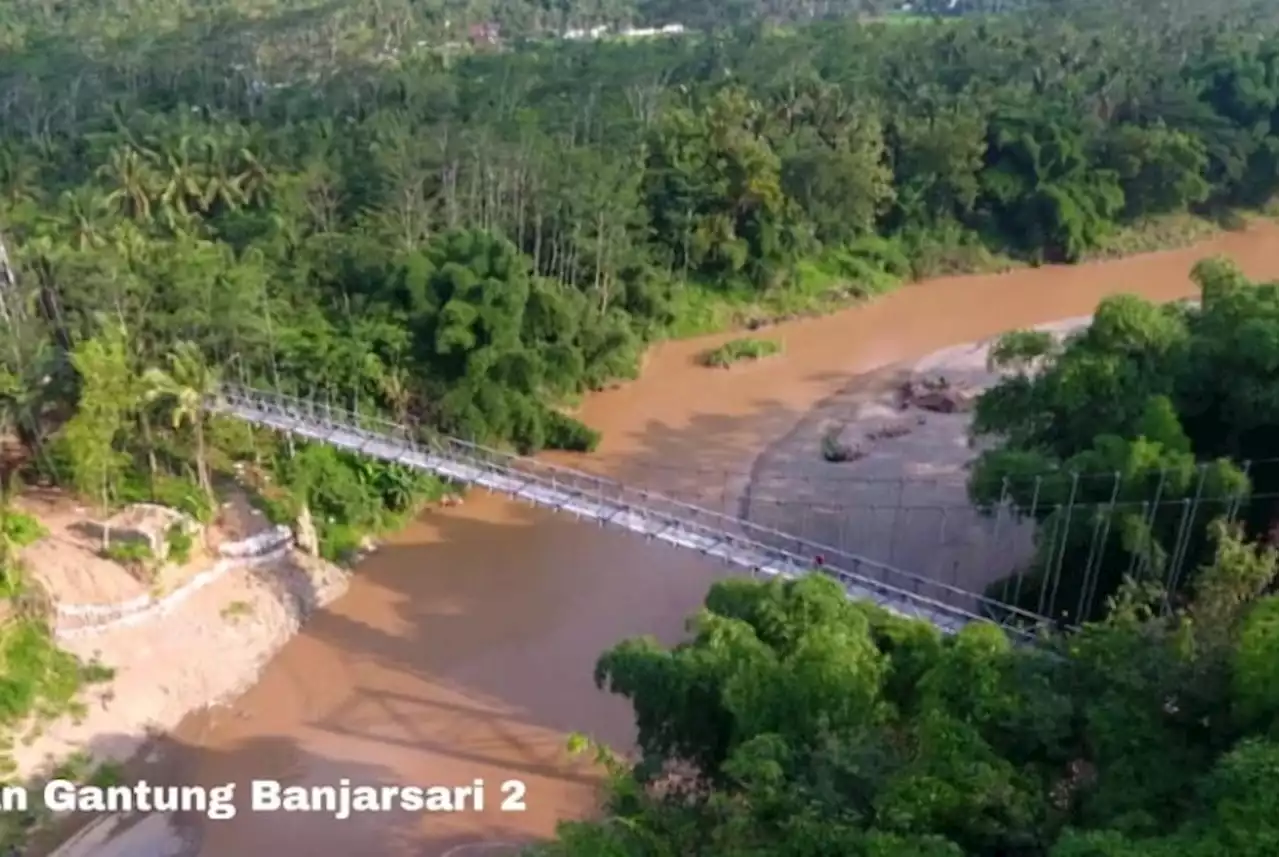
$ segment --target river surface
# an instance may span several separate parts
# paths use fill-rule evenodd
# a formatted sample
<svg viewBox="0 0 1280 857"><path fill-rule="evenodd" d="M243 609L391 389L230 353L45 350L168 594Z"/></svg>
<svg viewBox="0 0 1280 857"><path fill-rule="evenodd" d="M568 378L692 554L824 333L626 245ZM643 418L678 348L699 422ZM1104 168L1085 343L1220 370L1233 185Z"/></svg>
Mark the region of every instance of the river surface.
<svg viewBox="0 0 1280 857"><path fill-rule="evenodd" d="M594 688L591 670L600 652L623 638L646 633L673 642L713 581L729 572L695 555L476 493L460 508L431 511L360 566L347 596L317 615L266 668L259 683L231 706L190 719L179 729L181 782L215 783L270 778L300 785L331 785L343 777L366 785L488 783L486 811L448 814L391 813L337 821L319 815L239 814L234 820L198 823L199 854L209 857L233 855L500 857L510 849L474 845L520 842L551 834L558 819L590 814L597 786L585 768L566 759L566 734L578 730L622 748L634 737L629 705ZM714 506L742 486L718 484L711 472L747 470L757 452L788 430L817 402L872 370L1005 330L1090 312L1103 295L1128 291L1163 300L1191 294L1187 273L1196 260L1217 253L1230 255L1255 277L1276 277L1280 243L1274 222L1182 250L1070 268L1052 267L930 281L835 315L783 324L769 332L785 339L785 355L741 370L713 371L694 365L694 355L728 336L663 344L650 352L641 381L589 397L580 413L605 435L599 453L581 465L660 489L699 494ZM500 782L522 780L526 812L501 813Z"/></svg>

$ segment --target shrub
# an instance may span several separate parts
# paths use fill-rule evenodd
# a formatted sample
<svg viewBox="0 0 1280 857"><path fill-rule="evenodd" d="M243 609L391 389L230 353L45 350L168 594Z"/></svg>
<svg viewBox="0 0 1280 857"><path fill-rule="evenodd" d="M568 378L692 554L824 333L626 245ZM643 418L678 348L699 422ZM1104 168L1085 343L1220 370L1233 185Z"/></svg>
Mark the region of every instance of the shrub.
<svg viewBox="0 0 1280 857"><path fill-rule="evenodd" d="M777 341L753 338L740 338L728 342L717 348L709 350L700 356L701 365L713 368L726 368L735 363L746 360L756 360L779 353L782 347Z"/></svg>
<svg viewBox="0 0 1280 857"><path fill-rule="evenodd" d="M1280 624L1280 609L1276 597L1272 595L1257 602L1248 612L1239 630L1239 641L1232 665L1232 681L1235 712L1238 719L1244 724L1274 722L1280 695L1273 657Z"/></svg>
<svg viewBox="0 0 1280 857"><path fill-rule="evenodd" d="M347 562L359 552L363 540L359 530L349 524L327 523L317 523L320 555L327 561L340 563Z"/></svg>
<svg viewBox="0 0 1280 857"><path fill-rule="evenodd" d="M101 556L122 566L138 579L147 584L153 583L157 571L154 553L149 545L144 542L131 540L111 543L101 551Z"/></svg>
<svg viewBox="0 0 1280 857"><path fill-rule="evenodd" d="M216 509L203 490L190 480L160 475L156 480L152 494L153 501L159 504L182 512L191 516L202 523L206 524L213 520Z"/></svg>
<svg viewBox="0 0 1280 857"><path fill-rule="evenodd" d="M168 561L179 565L187 563L191 557L194 540L187 528L180 523L175 523L168 528L165 535Z"/></svg>
<svg viewBox="0 0 1280 857"><path fill-rule="evenodd" d="M301 509L301 505L295 497L288 491L278 486L268 485L261 490L250 494L248 499L252 505L264 514L268 521L275 525L293 526Z"/></svg>
<svg viewBox="0 0 1280 857"><path fill-rule="evenodd" d="M546 436L546 444L548 448L576 452L590 452L595 450L600 440L600 433L581 422L558 412L549 412Z"/></svg>
<svg viewBox="0 0 1280 857"><path fill-rule="evenodd" d="M9 726L32 714L56 715L73 701L76 692L85 680L100 677L96 674L90 675L74 656L57 648L42 623L21 619L0 629L0 660L5 666L0 673L0 726Z"/></svg>
<svg viewBox="0 0 1280 857"><path fill-rule="evenodd" d="M4 537L16 548L23 548L46 536L48 532L34 517L17 511L9 510L0 513L0 528L3 532Z"/></svg>

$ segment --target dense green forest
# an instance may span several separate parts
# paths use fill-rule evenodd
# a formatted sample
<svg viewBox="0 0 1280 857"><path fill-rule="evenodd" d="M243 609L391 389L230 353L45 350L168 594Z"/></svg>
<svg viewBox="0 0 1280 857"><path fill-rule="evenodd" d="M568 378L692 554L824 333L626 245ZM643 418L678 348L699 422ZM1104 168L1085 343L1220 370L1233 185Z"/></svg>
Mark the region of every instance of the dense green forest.
<svg viewBox="0 0 1280 857"><path fill-rule="evenodd" d="M243 455L247 439L212 424L182 395L228 377L308 393L518 449L591 447L594 435L557 409L582 392L634 374L645 343L655 337L855 298L907 278L1018 261L1071 260L1116 249L1155 217L1189 211L1220 212L1264 203L1276 193L1276 22L1261 4L1040 5L1030 11L894 22L821 21L802 27L715 27L687 38L585 43L531 39L453 55L434 50L427 25L443 6L248 3L47 4L7 0L0 71L0 227L7 253L0 393L4 419L48 475L113 502L194 454L202 489L225 454ZM370 475L335 453L309 452L287 466L336 520L379 504L382 489L319 497L320 484L381 485L400 497L407 476ZM167 387L147 381L148 369L184 376Z"/></svg>
<svg viewBox="0 0 1280 857"><path fill-rule="evenodd" d="M630 767L601 750L615 777L603 820L563 825L556 843L537 850L546 857L962 857L967 854L1036 857L1262 857L1273 853L1277 831L1277 598L1259 595L1275 579L1276 553L1249 549L1222 530L1216 560L1200 575L1195 600L1174 617L1159 619L1136 589L1125 594L1108 620L1041 648L1017 648L994 626L972 625L950 639L925 623L897 618L848 599L838 585L817 575L789 583L736 580L715 584L692 626L693 640L668 651L651 640L629 640L602 656L596 681L630 700L636 712L642 758Z"/></svg>
<svg viewBox="0 0 1280 857"><path fill-rule="evenodd" d="M833 306L930 274L1062 261L1149 247L1161 223L1230 217L1273 200L1277 185L1277 46L1275 13L1262 2L927 2L912 16L875 2L409 2L0 0L0 422L6 474L70 486L103 508L149 497L209 518L221 480L239 460L264 473L262 502L283 520L312 509L326 554L338 556L442 486L420 474L278 439L209 417L204 398L226 379L280 388L519 450L591 448L597 438L564 410L582 393L635 375L644 346L656 338ZM1135 556L1153 570L1174 550L1207 567L1184 581L1188 599L1151 617L1139 586L1103 622L1036 652L1013 648L992 628L975 627L952 639L853 603L824 581L716 587L692 642L673 652L630 642L603 658L599 677L636 704L645 759L635 771L619 768L608 822L569 826L551 853L579 855L1027 855L1110 857L1260 854L1276 842L1275 599L1259 599L1277 560L1198 519L1194 544L1171 546L1169 521L1129 518L1104 547L1109 574ZM1135 491L1161 467L1182 474L1168 490L1195 491L1195 462L1211 462L1215 491L1241 486L1245 462L1275 457L1275 291L1209 265L1198 312L1111 301L1087 336L1067 346L1044 374L1014 378L980 405L978 426L1005 439L975 470L973 496L988 504L1029 468L1122 467ZM67 702L84 673L26 622L9 639L32 669L0 673L0 714L16 719L42 694ZM575 41L556 38L570 26L684 23L680 37ZM4 520L4 594L18 594L17 535ZM1096 562L1074 543L1065 565L1087 584ZM1249 540L1274 521L1274 509L1241 513Z"/></svg>

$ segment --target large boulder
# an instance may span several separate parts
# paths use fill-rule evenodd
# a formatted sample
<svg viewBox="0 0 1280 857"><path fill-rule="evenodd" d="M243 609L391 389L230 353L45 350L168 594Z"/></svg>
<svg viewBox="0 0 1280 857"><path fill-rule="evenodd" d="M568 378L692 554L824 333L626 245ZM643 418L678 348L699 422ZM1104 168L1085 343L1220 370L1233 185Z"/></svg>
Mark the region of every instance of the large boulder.
<svg viewBox="0 0 1280 857"><path fill-rule="evenodd" d="M899 390L900 406L905 409L912 407L931 412L947 414L971 411L982 391L969 385L957 385L941 377L936 379L911 380L903 383Z"/></svg>

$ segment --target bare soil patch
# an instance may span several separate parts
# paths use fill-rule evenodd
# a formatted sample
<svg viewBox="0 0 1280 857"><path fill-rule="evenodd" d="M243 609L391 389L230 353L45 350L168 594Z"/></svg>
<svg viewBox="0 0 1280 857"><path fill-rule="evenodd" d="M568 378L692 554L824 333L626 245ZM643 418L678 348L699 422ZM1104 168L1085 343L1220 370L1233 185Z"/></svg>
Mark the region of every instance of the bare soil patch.
<svg viewBox="0 0 1280 857"><path fill-rule="evenodd" d="M62 638L60 646L86 661L95 661L114 670L113 680L90 688L81 696L86 709L80 717L67 716L26 730L11 752L19 776L26 777L78 750L86 750L96 759L126 760L154 733L172 729L185 715L235 695L254 682L262 665L296 630L312 611L344 591L346 574L333 566L292 550L281 559L265 566L236 568L160 614L138 622ZM266 532L272 526L237 493L225 503L202 545L185 564L168 566L159 584L148 588L120 564L100 557L101 539L84 526L92 512L62 493L50 490L26 493L17 505L40 520L50 534L25 549L22 556L30 573L44 586L54 604L109 605L146 595L160 598L214 563L218 545Z"/></svg>
<svg viewBox="0 0 1280 857"><path fill-rule="evenodd" d="M92 511L66 493L49 489L36 489L22 494L14 503L19 510L38 519L50 534L23 549L22 557L28 571L46 590L55 602L73 604L112 604L145 595L149 588L121 565L100 556L101 540L89 532L84 524L94 518Z"/></svg>
<svg viewBox="0 0 1280 857"><path fill-rule="evenodd" d="M42 728L35 739L15 746L11 754L21 776L28 776L75 751L86 750L96 759L121 761L130 757L154 734L172 729L185 715L233 697L252 684L266 661L295 633L311 611L340 594L346 577L341 571L295 552L276 564L258 569L237 569L189 597L170 612L135 626L112 627L98 634L67 639L61 647L86 660L95 660L115 670L113 680L90 689L83 699L88 709L80 719L65 717Z"/></svg>

